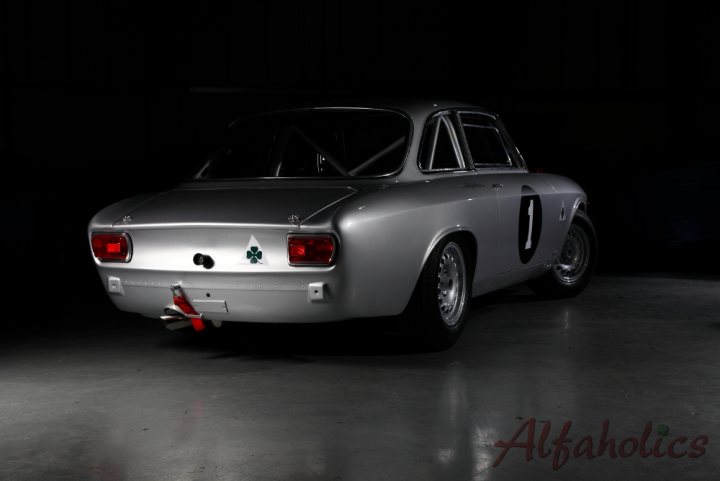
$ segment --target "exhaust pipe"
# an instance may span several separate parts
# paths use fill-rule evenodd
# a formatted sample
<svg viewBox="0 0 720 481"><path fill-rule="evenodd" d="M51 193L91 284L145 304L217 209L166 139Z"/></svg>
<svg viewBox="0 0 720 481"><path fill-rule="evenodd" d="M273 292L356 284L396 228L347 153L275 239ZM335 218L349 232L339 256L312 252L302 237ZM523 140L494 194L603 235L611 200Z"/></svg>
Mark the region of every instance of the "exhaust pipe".
<svg viewBox="0 0 720 481"><path fill-rule="evenodd" d="M192 324L191 320L181 311L177 307L173 305L172 307L168 307L164 309L165 315L161 316L160 318L162 322L167 329L172 331L183 328L190 327Z"/></svg>

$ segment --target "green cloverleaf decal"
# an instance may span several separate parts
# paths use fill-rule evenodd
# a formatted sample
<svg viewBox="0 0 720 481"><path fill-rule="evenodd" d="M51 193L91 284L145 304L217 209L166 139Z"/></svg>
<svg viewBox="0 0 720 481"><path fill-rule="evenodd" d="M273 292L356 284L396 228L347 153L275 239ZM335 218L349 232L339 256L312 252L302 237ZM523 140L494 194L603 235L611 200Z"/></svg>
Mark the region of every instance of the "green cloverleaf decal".
<svg viewBox="0 0 720 481"><path fill-rule="evenodd" d="M262 253L257 246L253 246L249 249L251 250L246 251L246 255L247 259L249 259L251 264L255 264L259 262L258 261L262 259Z"/></svg>

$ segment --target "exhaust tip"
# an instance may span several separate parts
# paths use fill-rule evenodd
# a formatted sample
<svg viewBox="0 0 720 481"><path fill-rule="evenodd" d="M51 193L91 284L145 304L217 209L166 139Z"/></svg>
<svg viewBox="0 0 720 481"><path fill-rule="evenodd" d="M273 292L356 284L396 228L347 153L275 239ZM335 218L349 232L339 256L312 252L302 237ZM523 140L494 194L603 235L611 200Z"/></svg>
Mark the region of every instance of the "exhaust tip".
<svg viewBox="0 0 720 481"><path fill-rule="evenodd" d="M166 327L171 330L179 329L185 327L192 326L197 333L206 330L206 325L202 315L197 312L185 297L180 286L174 283L171 287L173 295L173 304L166 307L164 310L165 315L161 316L161 320L165 323Z"/></svg>
<svg viewBox="0 0 720 481"><path fill-rule="evenodd" d="M189 318L180 310L174 306L164 308L165 315L160 316L161 321L168 330L176 330L188 327L193 324Z"/></svg>
<svg viewBox="0 0 720 481"><path fill-rule="evenodd" d="M189 319L177 316L161 316L161 321L165 328L171 331L186 328L192 325L191 321Z"/></svg>

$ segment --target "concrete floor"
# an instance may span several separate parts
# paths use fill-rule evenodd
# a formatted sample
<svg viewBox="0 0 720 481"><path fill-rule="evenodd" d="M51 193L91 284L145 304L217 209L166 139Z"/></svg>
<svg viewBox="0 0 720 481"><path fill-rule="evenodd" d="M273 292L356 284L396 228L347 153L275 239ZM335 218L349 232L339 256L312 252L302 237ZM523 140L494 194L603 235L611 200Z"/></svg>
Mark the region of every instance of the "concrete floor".
<svg viewBox="0 0 720 481"><path fill-rule="evenodd" d="M476 301L465 334L453 349L435 354L409 351L394 336L361 329L359 323L313 326L269 326L223 330L223 336L199 337L167 332L152 321L120 314L96 315L88 326L81 320L44 331L22 327L5 331L0 342L0 480L25 480L416 480L720 480L720 284L719 280L658 277L598 277L581 297L564 301L540 301L522 286ZM553 455L526 460L524 448L512 448L496 467L492 467L503 451L495 442L510 440L523 423L535 418L534 443L539 444L542 427L551 424L545 451L569 420L569 460L553 470ZM609 421L609 438L640 438L647 422L653 423L646 444L666 453L671 440L685 436L674 445L679 458L643 456L587 458L587 439L576 458L572 453L585 436L591 436L596 454L604 420ZM690 459L692 439L707 435L704 455ZM528 442L529 424L517 442Z"/></svg>

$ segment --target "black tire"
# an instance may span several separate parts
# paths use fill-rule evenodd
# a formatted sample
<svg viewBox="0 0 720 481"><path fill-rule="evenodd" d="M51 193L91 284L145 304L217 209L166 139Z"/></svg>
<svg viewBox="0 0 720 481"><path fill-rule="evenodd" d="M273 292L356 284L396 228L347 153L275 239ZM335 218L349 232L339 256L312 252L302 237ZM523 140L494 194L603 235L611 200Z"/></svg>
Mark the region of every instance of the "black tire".
<svg viewBox="0 0 720 481"><path fill-rule="evenodd" d="M471 300L473 267L470 262L469 252L462 241L456 238L450 237L439 242L430 255L425 264L405 315L405 321L411 335L421 348L431 350L444 350L455 344L465 326Z"/></svg>
<svg viewBox="0 0 720 481"><path fill-rule="evenodd" d="M577 211L574 217L560 255L549 271L536 279L528 282L529 287L538 295L548 298L567 298L576 296L585 289L593 275L597 263L598 253L598 244L595 229L589 217L582 211Z"/></svg>

